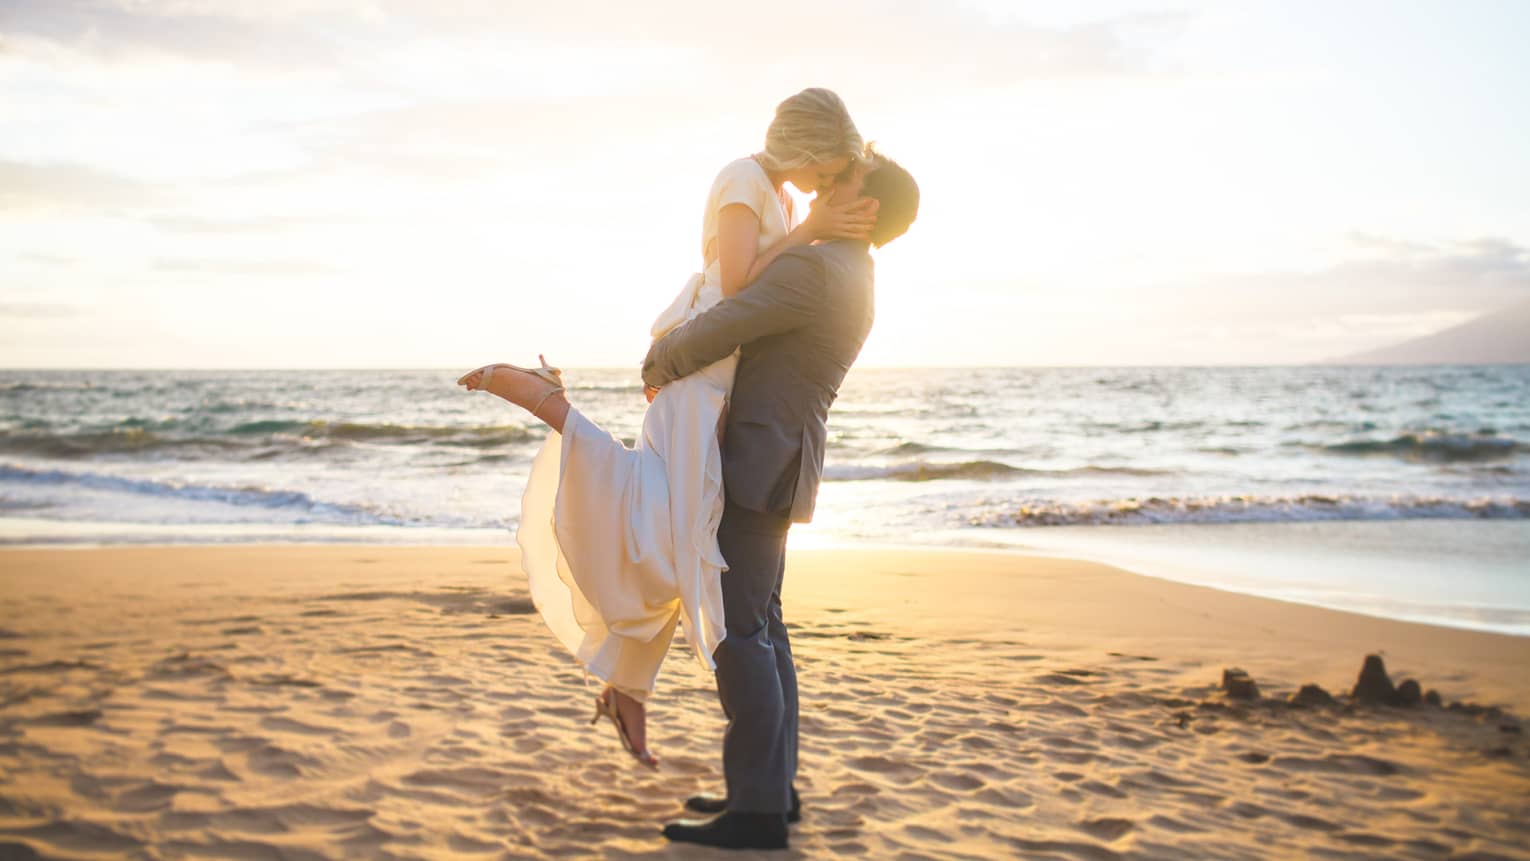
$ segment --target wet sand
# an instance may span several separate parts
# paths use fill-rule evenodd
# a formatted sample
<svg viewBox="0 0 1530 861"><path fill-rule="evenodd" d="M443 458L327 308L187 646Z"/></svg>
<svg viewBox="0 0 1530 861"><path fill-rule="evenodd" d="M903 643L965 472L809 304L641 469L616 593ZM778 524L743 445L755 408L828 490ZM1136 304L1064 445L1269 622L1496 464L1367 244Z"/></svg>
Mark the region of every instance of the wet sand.
<svg viewBox="0 0 1530 861"><path fill-rule="evenodd" d="M1098 564L1005 553L817 549L792 554L785 602L803 689L801 787L805 808L788 856L1118 858L1530 858L1530 748L1519 715L1530 713L1530 639L1394 622L1137 576ZM623 754L609 725L587 726L595 689L542 628L508 549L266 545L262 546L0 551L0 858L712 857L703 849L668 846L657 831L692 791L720 789L721 715L709 677L677 647L652 707L651 737L663 767L644 771ZM1382 652L1395 680L1410 677L1469 708L1286 705L1285 698L1307 681L1346 692L1367 652ZM1247 669L1265 696L1254 702L1233 701L1217 688L1223 667Z"/></svg>

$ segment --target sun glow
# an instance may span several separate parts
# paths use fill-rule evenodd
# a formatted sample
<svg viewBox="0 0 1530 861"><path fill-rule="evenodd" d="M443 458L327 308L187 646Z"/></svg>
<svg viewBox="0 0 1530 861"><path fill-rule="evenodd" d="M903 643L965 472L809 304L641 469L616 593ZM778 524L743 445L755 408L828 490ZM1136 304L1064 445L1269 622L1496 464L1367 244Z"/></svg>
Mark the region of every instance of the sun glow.
<svg viewBox="0 0 1530 861"><path fill-rule="evenodd" d="M594 21L551 9L515 18L493 7L438 12L404 2L357 14L338 6L278 5L189 18L178 7L124 6L132 27L72 19L68 8L26 1L5 12L6 50L0 54L1 365L457 365L555 350L571 365L634 365L646 347L648 321L700 263L696 240L706 188L720 164L756 149L775 101L807 84L830 84L847 100L863 133L916 173L924 193L920 218L907 237L878 252L878 322L862 358L871 365L1300 362L1376 345L1419 320L1457 319L1510 303L1530 282L1530 257L1516 238L1530 235L1530 181L1515 170L1527 119L1490 96L1527 82L1526 65L1503 35L1514 27L1482 10L1444 24L1401 7L1379 41L1358 12L1249 4L1165 14L1131 4L1066 12L1043 4L911 7L903 17L802 6L747 25L783 48L767 58L716 50L718 34L745 23L727 17L701 26L688 6L667 3ZM863 37L850 45L783 26L798 11L836 32L855 22ZM1508 252L1466 242L1503 236Z"/></svg>

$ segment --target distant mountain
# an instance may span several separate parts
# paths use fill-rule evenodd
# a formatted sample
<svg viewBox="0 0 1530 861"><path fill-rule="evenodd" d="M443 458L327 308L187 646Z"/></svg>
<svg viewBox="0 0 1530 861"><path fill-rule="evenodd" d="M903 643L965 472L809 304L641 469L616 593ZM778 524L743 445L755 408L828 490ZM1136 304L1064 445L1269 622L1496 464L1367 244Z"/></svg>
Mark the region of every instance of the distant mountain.
<svg viewBox="0 0 1530 861"><path fill-rule="evenodd" d="M1386 347L1329 360L1323 364L1357 364L1361 365L1404 364L1499 364L1530 363L1530 299L1501 310L1491 312L1445 330Z"/></svg>

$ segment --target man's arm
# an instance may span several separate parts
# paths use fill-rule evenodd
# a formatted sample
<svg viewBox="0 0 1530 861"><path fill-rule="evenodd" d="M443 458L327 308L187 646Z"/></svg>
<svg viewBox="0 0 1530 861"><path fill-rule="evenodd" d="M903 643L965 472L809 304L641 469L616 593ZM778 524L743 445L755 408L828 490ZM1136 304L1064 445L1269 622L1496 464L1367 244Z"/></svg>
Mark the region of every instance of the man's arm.
<svg viewBox="0 0 1530 861"><path fill-rule="evenodd" d="M646 385L658 387L695 372L727 356L742 344L800 327L820 309L824 278L822 266L811 251L795 249L778 257L764 272L759 280L736 295L722 301L693 320L667 334L652 345L643 363L642 376Z"/></svg>

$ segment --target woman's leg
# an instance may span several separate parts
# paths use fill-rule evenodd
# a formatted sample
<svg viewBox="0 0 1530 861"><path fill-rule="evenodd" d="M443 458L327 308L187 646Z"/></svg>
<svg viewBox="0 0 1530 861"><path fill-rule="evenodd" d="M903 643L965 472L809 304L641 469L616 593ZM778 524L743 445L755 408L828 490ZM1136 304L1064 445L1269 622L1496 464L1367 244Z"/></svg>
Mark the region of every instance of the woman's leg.
<svg viewBox="0 0 1530 861"><path fill-rule="evenodd" d="M658 637L647 643L623 638L618 656L602 698L613 703L621 719L618 730L624 733L640 760L653 766L659 761L646 748L646 700L673 635L678 615L677 610ZM496 366L487 385L483 386L482 371L476 371L460 380L471 390L484 389L530 412L560 434L564 432L570 406L559 386L537 375L502 366Z"/></svg>
<svg viewBox="0 0 1530 861"><path fill-rule="evenodd" d="M636 757L647 765L656 766L659 759L649 751L646 736L646 701L651 693L657 668L667 650L673 631L673 622L652 642L644 642L618 637L619 651L602 696L612 702L620 717L618 732L624 734Z"/></svg>
<svg viewBox="0 0 1530 861"><path fill-rule="evenodd" d="M646 701L653 688L658 670L670 648L679 614L677 608L666 626L651 641L645 642L620 637L620 649L608 680L618 709L628 730L629 739L639 751L648 752L646 736Z"/></svg>
<svg viewBox="0 0 1530 861"><path fill-rule="evenodd" d="M485 390L527 410L558 432L563 432L566 417L570 406L559 387L536 375L503 366L496 366ZM482 371L475 371L461 381L470 389L479 389L482 376Z"/></svg>

